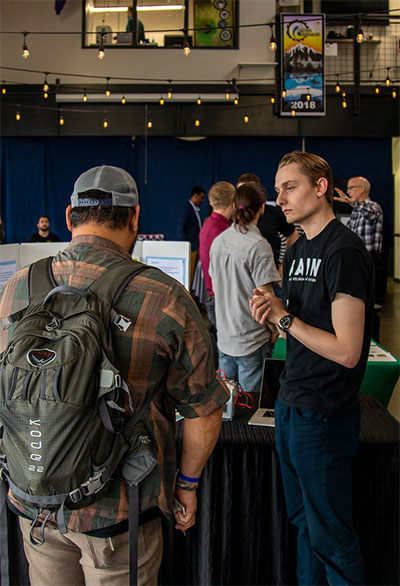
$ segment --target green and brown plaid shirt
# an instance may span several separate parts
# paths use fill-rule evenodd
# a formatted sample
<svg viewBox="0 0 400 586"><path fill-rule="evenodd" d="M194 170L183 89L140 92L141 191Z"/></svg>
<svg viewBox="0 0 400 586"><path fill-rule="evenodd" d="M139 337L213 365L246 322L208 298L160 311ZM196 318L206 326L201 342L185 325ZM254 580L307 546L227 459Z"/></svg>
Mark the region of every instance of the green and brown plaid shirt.
<svg viewBox="0 0 400 586"><path fill-rule="evenodd" d="M165 512L169 511L173 495L173 485L176 468L175 435L175 408L185 417L190 418L208 415L227 401L228 391L215 372L209 336L196 306L182 285L161 271L150 268L134 277L124 291L115 309L133 322L134 326L123 333L116 328L113 341L116 366L132 391L132 397L135 411L140 408L147 392L156 391L146 421L147 426L157 448L158 470L141 495L141 510L157 504ZM85 289L119 258L130 259L128 253L110 240L90 235L74 237L69 246L55 257L52 266L56 283ZM119 477L112 481L108 495L87 508L65 512L68 529L81 532L91 531L114 525L128 517L127 490ZM3 318L25 307L28 301L28 267L15 274L0 291L0 316ZM32 518L34 512L10 495L10 501L22 513ZM0 351L4 350L7 344L7 331L0 331Z"/></svg>

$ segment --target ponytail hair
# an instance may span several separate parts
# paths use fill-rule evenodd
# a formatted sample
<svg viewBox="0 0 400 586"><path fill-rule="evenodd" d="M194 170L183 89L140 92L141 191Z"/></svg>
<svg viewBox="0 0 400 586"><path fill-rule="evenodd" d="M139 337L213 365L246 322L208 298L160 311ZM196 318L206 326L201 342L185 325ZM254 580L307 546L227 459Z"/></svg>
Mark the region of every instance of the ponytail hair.
<svg viewBox="0 0 400 586"><path fill-rule="evenodd" d="M235 206L232 219L236 227L240 232L245 233L248 231L247 225L252 222L267 198L267 193L264 187L253 182L251 183L246 183L237 188L236 190L234 202Z"/></svg>

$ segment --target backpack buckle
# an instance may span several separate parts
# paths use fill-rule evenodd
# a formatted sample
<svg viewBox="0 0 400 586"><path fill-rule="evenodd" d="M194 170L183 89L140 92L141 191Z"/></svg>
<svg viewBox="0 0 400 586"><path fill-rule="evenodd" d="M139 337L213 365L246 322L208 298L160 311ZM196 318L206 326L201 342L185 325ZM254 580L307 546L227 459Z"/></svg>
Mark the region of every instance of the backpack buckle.
<svg viewBox="0 0 400 586"><path fill-rule="evenodd" d="M72 502L75 503L79 502L82 498L82 496L83 496L80 488L78 488L69 493L69 497Z"/></svg>
<svg viewBox="0 0 400 586"><path fill-rule="evenodd" d="M121 315L117 315L114 321L114 323L119 330L125 332L129 328L132 323L132 321L125 317Z"/></svg>
<svg viewBox="0 0 400 586"><path fill-rule="evenodd" d="M102 477L104 470L103 470L98 473L92 477L90 477L88 481L82 483L80 488L82 491L82 495L86 496L94 494L98 492L103 488L105 484L102 480Z"/></svg>

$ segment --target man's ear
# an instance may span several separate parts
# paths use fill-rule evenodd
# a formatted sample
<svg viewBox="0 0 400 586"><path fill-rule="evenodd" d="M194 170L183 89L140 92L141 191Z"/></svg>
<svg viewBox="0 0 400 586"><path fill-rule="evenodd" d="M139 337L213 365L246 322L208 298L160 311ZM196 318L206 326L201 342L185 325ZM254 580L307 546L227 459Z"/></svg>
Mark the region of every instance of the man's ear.
<svg viewBox="0 0 400 586"><path fill-rule="evenodd" d="M321 197L325 195L328 189L328 181L326 178L322 177L317 180L316 187L317 187L316 191L317 197Z"/></svg>
<svg viewBox="0 0 400 586"><path fill-rule="evenodd" d="M70 232L72 232L71 222L70 219L71 205L69 204L66 209L65 216L66 214L66 221L67 227Z"/></svg>
<svg viewBox="0 0 400 586"><path fill-rule="evenodd" d="M139 223L140 207L139 205L135 206L134 207L134 212L131 218L130 222L130 226L133 232L136 233L138 232Z"/></svg>

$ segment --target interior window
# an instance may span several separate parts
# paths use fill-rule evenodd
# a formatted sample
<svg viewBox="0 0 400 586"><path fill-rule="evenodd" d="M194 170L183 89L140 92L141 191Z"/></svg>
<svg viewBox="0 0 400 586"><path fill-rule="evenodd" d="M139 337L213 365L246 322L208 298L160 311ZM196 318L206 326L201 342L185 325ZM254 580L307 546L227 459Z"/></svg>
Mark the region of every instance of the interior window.
<svg viewBox="0 0 400 586"><path fill-rule="evenodd" d="M105 47L164 47L184 47L186 42L191 47L218 48L237 47L236 22L237 0L84 0L84 18L83 29L85 33L84 47L98 47L102 42Z"/></svg>

